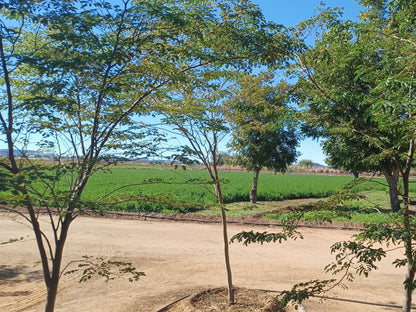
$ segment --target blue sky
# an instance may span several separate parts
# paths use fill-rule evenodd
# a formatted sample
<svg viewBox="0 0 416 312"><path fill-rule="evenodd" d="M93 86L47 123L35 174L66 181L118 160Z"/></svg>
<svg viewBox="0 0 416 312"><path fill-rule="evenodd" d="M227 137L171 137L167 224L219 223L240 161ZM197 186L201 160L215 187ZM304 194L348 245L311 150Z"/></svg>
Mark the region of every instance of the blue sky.
<svg viewBox="0 0 416 312"><path fill-rule="evenodd" d="M302 21L318 13L317 7L321 1L325 3L326 6L331 7L339 7L344 8L344 17L348 19L355 19L358 15L360 10L360 6L357 1L353 0L291 0L287 1L281 0L252 0L252 2L257 3L262 10L265 18L287 26L293 26Z"/></svg>
<svg viewBox="0 0 416 312"><path fill-rule="evenodd" d="M287 1L279 0L251 0L255 3L257 3L262 10L266 19L285 25L286 27L296 25L301 21L318 14L317 6L319 6L321 0L291 0ZM311 160L316 163L325 164L325 159L326 157L323 153L319 142L311 139L305 139L301 144L299 148L300 155L298 160L307 159ZM328 1L323 1L327 7L339 7L343 8L343 17L346 19L355 19L357 18L361 8L357 1L353 0L326 0Z"/></svg>

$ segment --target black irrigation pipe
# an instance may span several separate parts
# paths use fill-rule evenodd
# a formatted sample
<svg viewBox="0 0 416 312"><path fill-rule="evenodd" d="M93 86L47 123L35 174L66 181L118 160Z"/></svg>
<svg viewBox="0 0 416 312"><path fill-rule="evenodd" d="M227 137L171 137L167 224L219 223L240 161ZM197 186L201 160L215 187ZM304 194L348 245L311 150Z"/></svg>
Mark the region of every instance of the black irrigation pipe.
<svg viewBox="0 0 416 312"><path fill-rule="evenodd" d="M107 215L112 215L121 217L138 218L150 219L163 220L182 222L207 223L208 224L218 224L222 222L219 220L209 220L205 219L189 218L171 217L163 215L153 214L143 214L135 212L123 212L111 211L101 212L94 210L86 210L81 213L81 215L104 217ZM324 229L343 230L364 230L363 227L334 226L328 226L313 224L299 224L298 227L301 228ZM282 227L282 225L277 223L261 222L239 221L232 220L232 218L228 218L227 223L228 224L251 225L255 226L276 227ZM42 213L48 213L46 209L40 209L39 212ZM0 206L0 211L3 210L10 212L14 212L10 210L5 209Z"/></svg>
<svg viewBox="0 0 416 312"><path fill-rule="evenodd" d="M178 302L187 298L194 294L192 291L191 293L190 293L179 298L168 304L161 308L156 311L157 312L163 312L167 310L167 309L171 307Z"/></svg>
<svg viewBox="0 0 416 312"><path fill-rule="evenodd" d="M402 309L403 307L404 306L392 304L375 303L358 300L353 299L349 299L333 297L323 296L317 295L313 295L313 297L314 297L331 300L335 300L349 302L361 304L371 305L375 306L388 307ZM414 310L416 309L416 306L413 305L412 307L411 305L411 309Z"/></svg>
<svg viewBox="0 0 416 312"><path fill-rule="evenodd" d="M402 306L400 305L391 304L377 303L359 300L342 298L337 297L333 297L318 295L311 295L311 297L322 298L320 299L348 302L354 303L361 304L376 306L385 307L402 309ZM257 290L266 292L277 293L281 293L281 291L270 290L262 289L255 289ZM412 310L416 309L416 306L412 305L411 308Z"/></svg>
<svg viewBox="0 0 416 312"><path fill-rule="evenodd" d="M393 304L388 304L371 302L359 300L342 298L317 295L313 295L310 297L322 298L320 299L331 300L340 301L354 303L367 305L383 307L402 309L402 306ZM157 310L156 312L164 312L178 302L187 298L193 294L194 293L190 293L186 295L179 298L168 304L162 308ZM281 293L281 291L270 290L264 289L255 289L255 290L272 293ZM411 309L414 310L416 309L416 306L411 306Z"/></svg>
<svg viewBox="0 0 416 312"><path fill-rule="evenodd" d="M143 218L146 220L147 218L165 220L183 222L207 223L216 224L222 222L219 220L211 220L191 218L179 218L175 217L163 216L155 214L150 215L148 214L138 214L138 218ZM297 227L310 228L324 229L345 230L364 230L364 228L362 227L334 226L328 226L312 224L308 225L309 224L301 224ZM282 225L277 223L259 222L239 221L235 221L231 218L227 218L227 224L253 225L256 226L272 226L281 227ZM105 212L112 214L121 214L116 212ZM134 215L137 213L129 213L129 214Z"/></svg>

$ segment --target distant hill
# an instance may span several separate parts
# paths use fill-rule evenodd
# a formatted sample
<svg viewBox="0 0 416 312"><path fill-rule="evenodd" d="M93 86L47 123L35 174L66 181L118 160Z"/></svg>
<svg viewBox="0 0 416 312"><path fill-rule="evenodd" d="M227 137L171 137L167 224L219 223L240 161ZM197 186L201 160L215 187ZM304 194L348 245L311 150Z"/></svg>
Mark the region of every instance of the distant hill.
<svg viewBox="0 0 416 312"><path fill-rule="evenodd" d="M46 153L32 150L28 150L24 153L29 157L40 157L51 158L55 155L52 153ZM0 149L0 157L7 157L8 155L8 149ZM18 156L22 155L22 152L18 151L15 151L15 155Z"/></svg>
<svg viewBox="0 0 416 312"><path fill-rule="evenodd" d="M319 164L320 163L312 163L312 169L320 169L329 168L325 165Z"/></svg>

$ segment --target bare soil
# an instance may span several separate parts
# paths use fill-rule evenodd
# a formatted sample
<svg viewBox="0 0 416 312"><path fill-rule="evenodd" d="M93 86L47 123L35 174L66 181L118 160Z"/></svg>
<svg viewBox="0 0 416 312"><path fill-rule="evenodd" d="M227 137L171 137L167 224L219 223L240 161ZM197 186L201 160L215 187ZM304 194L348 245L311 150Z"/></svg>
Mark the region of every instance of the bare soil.
<svg viewBox="0 0 416 312"><path fill-rule="evenodd" d="M130 311L145 312L165 311L171 302L187 296L178 305L207 291L223 287L226 283L221 227L215 217L205 217L208 223L137 217L137 215L112 215L112 217L78 217L71 226L64 256L64 264L81 259L83 255L102 257L107 260L131 262L137 269L147 274L138 281L131 283L122 277L106 284L101 277L94 276L89 282L79 283L79 275L74 274L62 276L56 308L60 312L99 312ZM309 280L333 278L324 272L324 266L334 260L329 248L335 242L349 239L357 230L302 228L304 239L276 244L245 246L233 243L230 248L234 285L242 289L258 289L279 291L291 288L293 284ZM21 311L43 311L46 292L33 233L27 223L21 218L11 214L0 213L0 311L14 312ZM303 303L305 311L341 311L350 312L373 311L399 311L400 309L331 299L338 298L373 303L401 305L404 272L391 264L394 259L401 256L401 250L394 250L380 263L379 268L367 278L359 277L346 288L339 287L326 294L330 299L311 298ZM242 219L233 219L229 226L229 237L243 230L268 231L280 231L274 223L264 224L259 216ZM243 298L264 296L264 291L254 295L242 294L235 297L242 304ZM228 311L225 307L217 306L211 311ZM41 226L48 226L47 218L42 218ZM263 299L270 304L272 293ZM192 311L184 307L172 311ZM240 311L263 311L246 309ZM337 224L342 229L346 224ZM189 220L197 216L187 216ZM200 308L193 311L205 311ZM68 269L75 268L69 264Z"/></svg>
<svg viewBox="0 0 416 312"><path fill-rule="evenodd" d="M234 288L235 303L231 305L228 304L228 287L218 288L204 290L184 299L179 301L171 306L167 307L159 312L183 312L187 311L191 312L195 311L204 312L215 312L219 311L236 312L285 312L278 307L278 302L274 300L273 294L258 290L243 288Z"/></svg>

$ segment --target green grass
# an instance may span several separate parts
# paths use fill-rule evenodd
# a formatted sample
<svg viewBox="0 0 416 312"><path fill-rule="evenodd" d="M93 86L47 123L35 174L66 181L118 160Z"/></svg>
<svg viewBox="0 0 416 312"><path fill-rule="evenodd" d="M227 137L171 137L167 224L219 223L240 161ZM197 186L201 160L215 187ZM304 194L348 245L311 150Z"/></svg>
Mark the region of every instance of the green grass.
<svg viewBox="0 0 416 312"><path fill-rule="evenodd" d="M210 183L208 173L202 170L190 170L186 171L167 169L155 169L139 167L130 168L115 168L108 172L99 172L92 177L83 197L91 202L124 185L131 185L112 193L135 195L139 194L144 199L120 208L131 211L143 210L142 211L170 212L179 210L185 212L190 210L174 208L188 203L201 213L207 215L219 215L220 211L216 205L216 199L212 192L214 187ZM353 180L351 176L334 176L318 175L261 173L258 188L258 202L277 202L290 199L319 198L326 198ZM228 216L243 216L275 209L274 205L252 205L248 204L253 175L247 172L220 172L220 176L223 180L222 187ZM370 195L370 201L365 201L345 203L345 207L363 211L367 209L371 210L376 204L380 207L388 207L387 187L379 183L368 182L355 187L357 192L364 192ZM378 218L376 214L362 213L354 221L363 222L372 218ZM159 196L165 203L151 204L144 202L151 196ZM177 203L172 206L166 205L166 201ZM384 179L375 179L383 184ZM343 217L336 220L347 220ZM201 183L190 182L192 180Z"/></svg>
<svg viewBox="0 0 416 312"><path fill-rule="evenodd" d="M372 190L374 191L359 192L364 198L358 201L346 201L341 205L330 210L318 211L313 210L309 211L308 210L301 212L301 219L307 221L312 222L320 219L324 221L330 220L335 221L370 223L378 223L387 221L389 217L389 198L387 192ZM279 212L277 213L272 213L264 215L266 219L276 219L282 221L290 217L293 214L286 212Z"/></svg>
<svg viewBox="0 0 416 312"><path fill-rule="evenodd" d="M325 221L338 221L360 223L378 223L385 222L389 219L389 214L385 212L376 211L375 210L370 209L366 210L336 211L314 211L306 212L299 218L308 222ZM290 213L286 212L279 213L267 214L265 216L266 219L283 221L289 218L294 215Z"/></svg>

